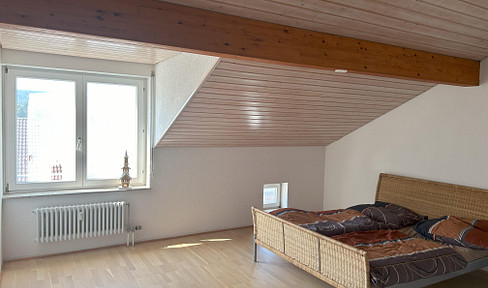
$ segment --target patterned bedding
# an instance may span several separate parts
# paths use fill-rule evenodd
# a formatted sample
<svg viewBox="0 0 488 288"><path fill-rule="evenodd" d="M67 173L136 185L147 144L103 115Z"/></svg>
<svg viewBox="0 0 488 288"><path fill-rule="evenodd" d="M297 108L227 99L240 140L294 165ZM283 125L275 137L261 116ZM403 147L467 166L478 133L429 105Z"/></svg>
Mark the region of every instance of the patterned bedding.
<svg viewBox="0 0 488 288"><path fill-rule="evenodd" d="M396 230L378 230L374 231L369 231L355 232L338 235L330 237L347 244L353 246L359 249L367 251L370 261L370 268L371 282L378 287L383 287L449 273L465 268L467 264L466 260L457 252L451 247L420 238L416 237L412 237Z"/></svg>
<svg viewBox="0 0 488 288"><path fill-rule="evenodd" d="M367 251L370 261L370 272L371 282L378 287L383 287L449 273L465 268L467 263L463 257L451 247L417 237L413 237L396 230L387 230L390 226L386 223L375 221L358 211L354 210L334 210L313 212L289 208L284 208L269 213L288 221L360 249Z"/></svg>
<svg viewBox="0 0 488 288"><path fill-rule="evenodd" d="M331 210L325 211L308 211L292 208L282 208L269 212L269 213L280 218L298 225L300 224L311 223L318 221L326 220L327 218L323 216L333 215L338 213L344 211L344 209Z"/></svg>
<svg viewBox="0 0 488 288"><path fill-rule="evenodd" d="M375 221L363 214L355 210L333 210L317 212L310 212L297 209L285 208L271 212L271 214L310 230L314 231L326 236L332 236L357 231L364 231L384 229L390 228L387 224Z"/></svg>
<svg viewBox="0 0 488 288"><path fill-rule="evenodd" d="M465 219L452 216L445 216L440 218L424 221L417 224L414 229L423 236L430 239L457 246L467 247L474 249L488 249L488 220L470 219Z"/></svg>

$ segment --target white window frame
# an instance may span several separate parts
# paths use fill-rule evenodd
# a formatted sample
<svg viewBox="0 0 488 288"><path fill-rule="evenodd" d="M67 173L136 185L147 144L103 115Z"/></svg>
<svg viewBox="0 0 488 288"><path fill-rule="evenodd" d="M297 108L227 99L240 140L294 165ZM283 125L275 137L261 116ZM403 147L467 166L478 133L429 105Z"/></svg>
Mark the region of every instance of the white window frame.
<svg viewBox="0 0 488 288"><path fill-rule="evenodd" d="M86 169L86 151L87 145L86 138L86 82L94 82L116 84L129 84L137 86L138 94L138 160L138 177L131 180L131 187L148 187L149 150L148 145L149 141L148 104L148 77L123 76L105 73L99 73L16 66L4 66L4 106L5 120L4 124L5 138L5 177L7 186L6 193L13 193L53 191L78 190L89 190L96 193L96 189L104 190L108 189L117 190L120 184L119 179L109 180L87 180ZM66 182L36 183L17 183L16 142L16 94L15 80L18 76L39 78L75 81L76 89L76 139L82 138L82 150L76 152L76 181ZM123 164L123 155L121 155L121 168Z"/></svg>
<svg viewBox="0 0 488 288"><path fill-rule="evenodd" d="M264 185L263 186L262 198L263 202L263 209L273 209L280 208L281 206L281 184L266 184ZM276 188L277 190L277 202L273 203L265 204L264 201L264 190L269 188Z"/></svg>

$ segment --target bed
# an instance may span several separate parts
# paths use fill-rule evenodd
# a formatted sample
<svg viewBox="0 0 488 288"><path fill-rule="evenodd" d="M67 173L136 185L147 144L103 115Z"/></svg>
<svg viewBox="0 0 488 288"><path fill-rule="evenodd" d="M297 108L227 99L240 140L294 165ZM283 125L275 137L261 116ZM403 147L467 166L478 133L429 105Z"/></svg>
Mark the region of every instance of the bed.
<svg viewBox="0 0 488 288"><path fill-rule="evenodd" d="M375 287L370 280L370 264L367 252L331 238L304 228L258 209L252 207L254 242L254 261L257 261L257 245L260 245L307 272L335 287L366 288ZM379 177L375 200L396 204L409 209L419 214L434 218L446 215L476 219L488 220L488 190L412 178L382 173ZM388 287L421 287L441 281L488 266L488 256L484 256L469 262L464 269L444 275L423 279Z"/></svg>

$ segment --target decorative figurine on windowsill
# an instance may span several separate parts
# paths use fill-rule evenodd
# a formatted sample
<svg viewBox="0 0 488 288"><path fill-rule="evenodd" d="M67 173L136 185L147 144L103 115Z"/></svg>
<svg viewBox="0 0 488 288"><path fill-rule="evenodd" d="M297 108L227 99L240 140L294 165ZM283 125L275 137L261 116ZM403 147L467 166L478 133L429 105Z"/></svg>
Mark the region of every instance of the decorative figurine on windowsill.
<svg viewBox="0 0 488 288"><path fill-rule="evenodd" d="M131 177L129 174L129 170L130 168L128 165L128 155L126 150L124 158L124 167L122 168L123 172L121 178L120 176L121 186L118 188L129 188L130 182L132 178Z"/></svg>

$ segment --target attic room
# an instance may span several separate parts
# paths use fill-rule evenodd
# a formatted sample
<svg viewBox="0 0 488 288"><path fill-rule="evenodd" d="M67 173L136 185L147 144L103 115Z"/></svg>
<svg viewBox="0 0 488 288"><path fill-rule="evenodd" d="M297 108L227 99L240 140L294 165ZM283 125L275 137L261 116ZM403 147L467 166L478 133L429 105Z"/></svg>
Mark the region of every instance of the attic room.
<svg viewBox="0 0 488 288"><path fill-rule="evenodd" d="M253 227L256 216L250 207L266 210L265 189L273 186L281 190L276 208L293 208L311 211L341 209L378 200L380 173L422 180L413 184L443 187L478 208L461 209L455 216L488 220L488 90L488 5L482 1L469 0L437 1L325 1L153 0L45 1L7 0L0 3L0 63L2 67L2 149L0 262L2 266L0 287L298 287L376 287L367 280L360 285L309 271L313 265L296 263L300 258L280 254L261 240L257 247L257 262L253 262ZM124 203L120 233L80 239L49 239L46 218L37 212L46 207L64 207L96 203ZM483 287L488 279L488 255L478 259L471 272L436 276L439 280L401 287L467 287ZM37 155L29 151L29 126L20 126L20 119L43 113L56 116L46 124L46 131L69 142L65 161L58 138L39 146ZM51 102L35 101L60 82L72 83L72 103L62 107L64 91L53 93ZM130 187L119 188L125 152L131 177ZM423 198L409 208L427 212L443 199L431 199L426 195L431 206L424 207ZM122 103L119 87L136 87L132 100ZM46 156L47 169L38 177L32 161ZM106 83L113 92L102 91L90 98L98 83ZM44 88L28 86L28 79L46 80ZM76 211L76 217L92 217ZM21 99L28 99L28 107L23 106ZM112 102L95 102L103 97ZM31 91L28 97L18 91Z"/></svg>

